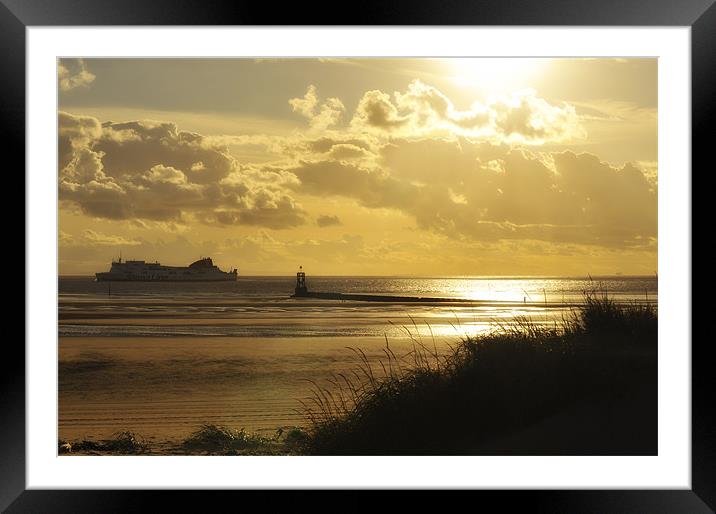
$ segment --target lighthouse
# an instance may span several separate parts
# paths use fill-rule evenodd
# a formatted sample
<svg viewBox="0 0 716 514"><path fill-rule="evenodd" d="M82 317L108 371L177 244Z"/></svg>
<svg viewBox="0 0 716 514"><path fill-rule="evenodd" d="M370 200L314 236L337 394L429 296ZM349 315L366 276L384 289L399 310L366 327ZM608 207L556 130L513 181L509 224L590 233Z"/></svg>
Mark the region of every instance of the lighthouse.
<svg viewBox="0 0 716 514"><path fill-rule="evenodd" d="M305 279L305 272L302 271L302 266L299 267L300 270L297 274L295 292L295 297L303 297L307 296L308 291L306 286Z"/></svg>

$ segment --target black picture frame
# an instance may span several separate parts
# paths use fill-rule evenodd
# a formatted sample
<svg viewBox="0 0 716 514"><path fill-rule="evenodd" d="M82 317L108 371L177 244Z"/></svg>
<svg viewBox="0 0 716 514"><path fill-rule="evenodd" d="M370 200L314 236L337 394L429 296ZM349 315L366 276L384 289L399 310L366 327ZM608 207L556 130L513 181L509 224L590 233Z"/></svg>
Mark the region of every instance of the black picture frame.
<svg viewBox="0 0 716 514"><path fill-rule="evenodd" d="M716 5L713 0L523 0L515 3L502 0L481 0L363 1L352 10L323 2L269 4L243 1L153 0L0 0L0 133L5 151L14 156L15 169L25 169L25 64L26 26L155 25L513 25L550 26L691 26L692 88L692 168L713 169L713 164L706 168L707 156L712 152L716 104ZM713 413L716 400L713 387L710 342L708 337L692 343L692 490L480 491L475 493L500 504L501 509L528 506L530 510L560 512L712 512L716 507L716 426ZM0 457L0 508L12 512L125 512L141 510L160 494L163 510L181 505L183 511L196 501L208 506L206 495L211 494L212 504L225 498L235 502L237 494L248 496L243 502L265 496L267 492L129 491L69 491L25 490L25 351L18 338L5 340L0 403L2 453Z"/></svg>

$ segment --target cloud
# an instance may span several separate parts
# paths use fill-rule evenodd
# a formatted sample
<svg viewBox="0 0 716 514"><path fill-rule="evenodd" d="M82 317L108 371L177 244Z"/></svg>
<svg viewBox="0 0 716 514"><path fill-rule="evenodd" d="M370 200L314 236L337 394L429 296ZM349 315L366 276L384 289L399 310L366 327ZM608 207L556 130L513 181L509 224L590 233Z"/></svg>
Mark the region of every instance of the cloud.
<svg viewBox="0 0 716 514"><path fill-rule="evenodd" d="M141 244L141 242L135 239L129 239L115 235L109 235L89 229L86 229L83 233L83 239L92 245L105 246L136 246Z"/></svg>
<svg viewBox="0 0 716 514"><path fill-rule="evenodd" d="M294 111L306 117L314 130L276 137L267 134L211 136L180 130L175 123L148 120L102 123L91 117L60 113L60 201L91 216L143 224L182 226L196 222L223 227L241 225L271 229L285 229L306 223L311 217L320 228L340 224L340 217L306 212L297 199L340 197L367 209L391 210L414 221L414 228L456 240L482 242L526 240L551 243L595 245L608 248L652 248L657 236L656 162L646 167L629 164L614 166L589 153L538 151L539 144L577 137L582 133L573 106L551 103L528 91L475 103L467 110L458 110L448 97L433 87L415 80L405 92L389 95L378 90L364 93L349 126L335 127L344 105L336 99L320 100L315 87L310 85L304 97L289 100ZM260 146L275 157L270 161L239 162L228 148L236 144Z"/></svg>
<svg viewBox="0 0 716 514"><path fill-rule="evenodd" d="M107 234L90 229L86 229L77 236L61 231L59 235L59 243L61 247L92 246L100 247L109 246L137 246L143 243L137 239L131 239L118 235L113 235Z"/></svg>
<svg viewBox="0 0 716 514"><path fill-rule="evenodd" d="M311 152L324 153L331 151L336 145L348 145L368 151L377 143L363 136L353 137L349 135L348 137L341 137L337 134L333 134L332 137L322 137L310 140L304 145L306 149L310 150Z"/></svg>
<svg viewBox="0 0 716 514"><path fill-rule="evenodd" d="M102 136L93 143L92 150L103 153L103 162L107 175L116 177L143 173L157 164L172 167L185 173L192 183L213 183L224 178L238 170L238 164L226 147L197 133L182 131L173 123L144 120L119 123L107 122L102 124Z"/></svg>
<svg viewBox="0 0 716 514"><path fill-rule="evenodd" d="M58 83L61 91L69 91L78 88L83 88L87 87L95 80L96 76L89 72L83 59L61 59L58 63Z"/></svg>
<svg viewBox="0 0 716 514"><path fill-rule="evenodd" d="M149 171L144 174L144 179L151 184L157 184L161 183L177 185L187 184L187 176L181 171L172 167L169 167L161 165L154 165ZM194 172L195 165L193 165L192 169Z"/></svg>
<svg viewBox="0 0 716 514"><path fill-rule="evenodd" d="M218 209L208 212L204 212L199 215L199 219L206 223L222 225L244 225L257 226L275 229L282 229L304 224L303 211L290 196L282 192L265 189L260 189L252 194L244 196L239 203L238 208Z"/></svg>
<svg viewBox="0 0 716 514"><path fill-rule="evenodd" d="M100 125L97 119L61 112L59 116L59 152L60 156L59 187L60 200L80 208L85 213L95 217L111 219L131 219L178 222L193 218L203 222L223 225L246 224L281 229L305 223L303 209L286 191L283 183L293 178L278 171L262 172L254 168L241 166L231 155L227 148L199 134L179 130L175 124L149 121L136 121L121 123L106 122Z"/></svg>
<svg viewBox="0 0 716 514"><path fill-rule="evenodd" d="M354 127L363 128L371 128L388 131L393 131L408 125L410 121L409 115L400 115L397 107L393 104L389 95L377 90L373 90L365 93L361 99L351 123Z"/></svg>
<svg viewBox="0 0 716 514"><path fill-rule="evenodd" d="M317 94L317 90L314 85L310 85L304 97L290 99L289 104L294 111L307 118L312 129L319 130L324 130L338 123L345 109L343 103L337 98L329 98L321 103L318 98Z"/></svg>
<svg viewBox="0 0 716 514"><path fill-rule="evenodd" d="M452 101L436 88L415 79L405 93L395 92L392 99L387 93L375 90L366 92L361 99L350 125L356 130L389 134L405 137L426 137L432 135L461 135L511 143L540 144L547 142L558 142L587 136L574 107L565 103L554 105L538 97L534 90L526 90L500 97L492 98L485 102L474 102L469 110L461 111L456 109Z"/></svg>
<svg viewBox="0 0 716 514"><path fill-rule="evenodd" d="M320 227L324 227L337 226L343 224L338 216L324 215L320 215L316 220L316 224Z"/></svg>
<svg viewBox="0 0 716 514"><path fill-rule="evenodd" d="M372 156L370 152L358 146L350 144L337 144L332 146L329 155L332 159L341 160L351 160L368 158Z"/></svg>
<svg viewBox="0 0 716 514"><path fill-rule="evenodd" d="M398 208L406 204L406 197L414 193L417 189L414 185L393 179L390 175L378 168L367 168L355 164L338 161L324 160L320 161L303 161L286 170L297 176L299 183L292 185L293 189L302 193L318 196L333 195L358 199L365 207L394 207Z"/></svg>
<svg viewBox="0 0 716 514"><path fill-rule="evenodd" d="M452 237L481 241L514 240L518 239L598 245L612 248L645 247L652 245L657 235L657 196L655 188L644 172L632 164L615 168L592 154L568 152L536 153L502 144L478 143L467 140L409 139L393 139L375 150L378 157L372 164L353 163L331 158L330 152L301 161L284 170L299 179L289 187L298 193L323 197L337 196L351 199L368 208L393 209L413 218L419 228Z"/></svg>
<svg viewBox="0 0 716 514"><path fill-rule="evenodd" d="M61 111L58 114L58 127L59 169L64 169L73 157L75 151L88 146L102 135L102 128L100 123L96 118L87 116L77 116Z"/></svg>
<svg viewBox="0 0 716 514"><path fill-rule="evenodd" d="M560 176L560 183L565 190L569 191L582 200L582 214L591 224L606 227L618 227L625 231L649 237L657 237L657 192L646 173L631 163L627 163L621 167L615 168L602 161L596 156L588 153L576 154L569 152L553 153L556 169Z"/></svg>

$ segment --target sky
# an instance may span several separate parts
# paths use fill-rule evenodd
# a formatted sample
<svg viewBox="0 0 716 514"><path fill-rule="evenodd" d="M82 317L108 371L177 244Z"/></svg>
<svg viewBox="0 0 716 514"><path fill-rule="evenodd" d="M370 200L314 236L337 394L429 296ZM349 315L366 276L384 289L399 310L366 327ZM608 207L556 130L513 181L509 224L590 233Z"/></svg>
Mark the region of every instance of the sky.
<svg viewBox="0 0 716 514"><path fill-rule="evenodd" d="M334 58L328 59L59 59L58 64L58 150L59 274L87 275L106 270L117 256L182 266L208 255L223 270L238 268L240 275L291 275L301 266L312 275L523 276L652 275L657 272L657 59Z"/></svg>

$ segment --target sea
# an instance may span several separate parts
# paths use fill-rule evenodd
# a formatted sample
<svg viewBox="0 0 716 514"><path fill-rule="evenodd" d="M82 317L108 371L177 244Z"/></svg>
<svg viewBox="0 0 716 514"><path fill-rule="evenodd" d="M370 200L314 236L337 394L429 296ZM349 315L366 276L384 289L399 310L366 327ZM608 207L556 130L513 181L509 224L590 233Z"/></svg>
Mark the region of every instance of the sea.
<svg viewBox="0 0 716 514"><path fill-rule="evenodd" d="M93 277L61 276L58 281L58 438L62 440L101 439L129 430L150 443L165 444L180 440L207 423L269 435L280 429L306 425L305 407L317 383L328 388L332 377L357 369L357 349L363 352L380 375L387 349L408 361L416 347L429 348L437 354L446 354L464 337L475 336L528 320L539 325L554 326L575 315L588 293L606 294L615 301L658 304L657 276L553 277L307 277L309 291L428 298L451 298L452 302L379 302L291 298L295 285L295 277L241 277L235 282L196 283L96 282Z"/></svg>

